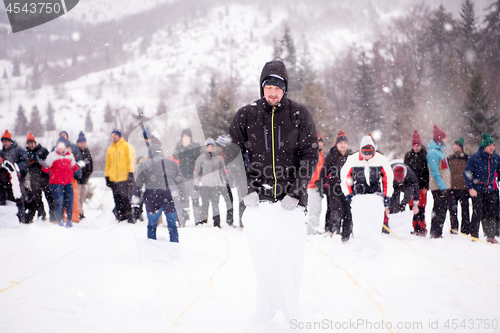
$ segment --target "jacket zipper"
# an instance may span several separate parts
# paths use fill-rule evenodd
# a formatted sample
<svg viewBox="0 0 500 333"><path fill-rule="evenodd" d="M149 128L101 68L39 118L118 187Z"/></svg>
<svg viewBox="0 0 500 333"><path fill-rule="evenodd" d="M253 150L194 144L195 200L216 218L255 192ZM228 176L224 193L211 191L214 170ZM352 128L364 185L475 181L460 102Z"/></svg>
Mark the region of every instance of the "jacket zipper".
<svg viewBox="0 0 500 333"><path fill-rule="evenodd" d="M277 107L273 106L272 111L272 153L273 169L274 183L275 181L274 188L274 199L276 199L277 195L277 179L275 165L275 147L274 128L274 117L276 108Z"/></svg>
<svg viewBox="0 0 500 333"><path fill-rule="evenodd" d="M268 149L268 145L267 132L267 126L264 126L264 135L265 143L265 147L266 151Z"/></svg>
<svg viewBox="0 0 500 333"><path fill-rule="evenodd" d="M488 176L487 181L485 185L485 193L487 193L488 189L489 182L490 176L490 163L491 155L489 155L488 158Z"/></svg>

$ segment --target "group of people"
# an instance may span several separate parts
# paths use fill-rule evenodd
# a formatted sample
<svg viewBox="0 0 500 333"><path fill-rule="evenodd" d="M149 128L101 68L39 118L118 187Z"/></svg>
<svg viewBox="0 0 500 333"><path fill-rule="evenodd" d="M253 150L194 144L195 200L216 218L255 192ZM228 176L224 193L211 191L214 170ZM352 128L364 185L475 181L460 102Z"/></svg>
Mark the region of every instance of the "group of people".
<svg viewBox="0 0 500 333"><path fill-rule="evenodd" d="M327 195L327 210L325 218L325 233L331 236L336 233L341 235L344 242L349 240L353 226L353 212L351 212L351 202L354 196L378 193L386 209L382 227L382 233L389 233L389 215L405 211L407 204L413 212L413 229L412 234L425 237L428 233L425 216L428 190L432 194L434 203L432 213L430 232L430 238L441 238L446 215L449 210L452 234L462 233L475 239L479 238L479 229L481 222L488 242L497 243L495 236L499 236L500 228L498 178L500 174L499 156L495 151L495 145L493 139L485 133L479 143L477 152L470 156L464 152L464 137L457 139L453 145L453 154L446 156L444 150L447 139L445 132L435 125L433 131L433 136L426 149L423 145L419 132L415 129L412 140L412 149L404 155L404 160L396 160L391 163L378 151L371 136L362 137L359 152L353 153L349 148L346 134L341 130L337 135L335 143L324 159L322 153L322 139L319 135L319 161L308 188L309 198L309 225L319 226L322 196ZM473 207L472 218L470 218L469 204L471 198ZM461 222L458 216L458 203L461 207Z"/></svg>
<svg viewBox="0 0 500 333"><path fill-rule="evenodd" d="M83 203L86 198L88 181L93 171L93 161L83 132L80 133L76 144L70 143L67 131L62 131L56 144L50 152L38 142L32 133L27 136L25 149L18 145L7 129L1 138L3 148L0 152L0 205L6 205L7 200L15 202L18 208L18 218L21 223L32 223L35 217L44 220L48 219L62 226L71 227L73 222L77 222L84 217ZM50 210L47 213L42 200L44 194Z"/></svg>
<svg viewBox="0 0 500 333"><path fill-rule="evenodd" d="M220 227L219 198L223 197L228 207L227 224L234 225L231 178L243 176L246 181L245 191L237 191L242 201L239 211L246 228L257 277L257 317L263 320L273 319L276 310L282 310L288 319L299 316L298 301L306 223L312 231L319 226L322 198L326 195L328 205L325 220L325 232L330 235L340 233L344 242L363 233L363 228L382 227L379 232L390 232L389 215L403 211L408 204L413 212L413 234L423 236L427 234L425 211L428 189L432 194L434 201L430 232L431 238L441 238L447 210L450 211L452 232L468 234L475 239L479 236L479 227L481 222L488 241L495 244L499 229L499 200L497 178L500 173L500 156L496 153L493 139L484 133L477 152L469 156L463 152L464 138L455 141L453 155L445 157L446 134L436 125L426 150L418 132L414 132L411 151L405 154L404 160L391 163L378 149L370 134L363 137L356 153L349 149L348 137L342 130L338 133L334 145L324 158L322 150L323 138L318 134L313 118L306 107L287 97L288 75L284 63L278 60L265 64L260 77L260 99L237 110L226 136L206 140L203 147L194 141L190 129L184 129L171 159L165 157L159 140L147 128L142 131L149 153L136 161L134 148L124 140L119 129L111 133L111 144L107 151L105 172L106 182L113 192L116 220L135 223L143 203L148 220L148 238L155 239L158 221L163 212L167 221L171 242L179 242L177 223L182 227L190 219L189 204L191 200L195 225L208 223L208 206L212 205L214 226ZM28 174L35 179L47 179L38 169L49 174L50 191L43 185L32 185L33 197L39 199L43 190L58 222L62 224L62 206L66 209L67 216L71 216L72 181L86 178L77 173L91 165L90 154L87 159L80 146L75 147L68 142L67 133L63 132L53 152L49 153L28 136L27 151L20 149L7 132L2 136L3 149L0 157L17 165L20 180L23 184ZM244 169L228 172L226 156L230 148L232 158L238 154ZM275 237L265 237L277 222L289 226L276 233ZM461 229L458 225L457 202L462 206ZM15 195L1 191L0 202ZM469 198L472 198L473 212L469 222ZM43 206L35 205L39 215L44 217ZM364 209L371 201L373 210ZM81 132L78 143L85 141Z"/></svg>

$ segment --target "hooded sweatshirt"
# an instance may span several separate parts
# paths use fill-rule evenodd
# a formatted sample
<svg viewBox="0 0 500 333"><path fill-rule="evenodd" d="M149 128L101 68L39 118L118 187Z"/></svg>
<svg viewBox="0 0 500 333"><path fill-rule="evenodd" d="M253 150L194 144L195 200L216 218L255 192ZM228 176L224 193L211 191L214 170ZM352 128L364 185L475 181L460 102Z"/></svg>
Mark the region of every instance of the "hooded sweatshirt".
<svg viewBox="0 0 500 333"><path fill-rule="evenodd" d="M233 143L239 146L243 155L248 154L248 164L247 175L248 193L257 192L260 199L273 202L281 200L287 195L299 199L299 206L307 207L307 187L314 172L318 159L318 148L316 127L309 110L304 106L287 98L286 90L278 106L270 106L265 99L262 84L265 78L271 75L281 76L288 86L288 75L284 64L280 61L273 61L265 64L260 77L260 86L261 98L237 111L230 126L229 134Z"/></svg>
<svg viewBox="0 0 500 333"><path fill-rule="evenodd" d="M370 136L366 136L362 138L359 151L349 156L341 170L341 184L342 190L345 195L370 194L379 193L386 197L391 197L393 193L393 172L388 160L384 155L376 151L371 159L365 160L361 153L361 148L367 145L376 146Z"/></svg>

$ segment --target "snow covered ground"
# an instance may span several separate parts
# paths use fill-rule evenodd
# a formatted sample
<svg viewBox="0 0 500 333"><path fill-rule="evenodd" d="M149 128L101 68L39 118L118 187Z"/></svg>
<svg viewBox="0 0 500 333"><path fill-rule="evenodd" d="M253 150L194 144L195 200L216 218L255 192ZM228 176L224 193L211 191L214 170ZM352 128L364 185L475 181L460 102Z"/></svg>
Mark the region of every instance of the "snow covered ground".
<svg viewBox="0 0 500 333"><path fill-rule="evenodd" d="M146 260L154 251L143 248L154 241L146 241L146 221L134 225L115 222L111 213L113 203L111 191L105 187L103 178L92 178L94 197L86 206L87 218L69 229L41 221L15 228L0 228L0 332L229 332L293 332L297 331L320 332L340 331L389 332L500 332L500 247L480 242L472 242L464 236L451 235L446 231L443 239L433 240L408 236L409 225L396 227L399 238L393 235L383 235L384 248L378 255L368 250L354 252L355 238L342 245L339 236L309 235L305 247L305 262L300 301L304 317L296 321L288 322L280 315L265 326L256 326L250 318L254 308L256 283L244 230L223 225L221 230L206 225L194 227L193 223L180 230L181 257L163 261ZM168 239L168 229L160 225L157 236ZM427 218L433 204L429 201Z"/></svg>

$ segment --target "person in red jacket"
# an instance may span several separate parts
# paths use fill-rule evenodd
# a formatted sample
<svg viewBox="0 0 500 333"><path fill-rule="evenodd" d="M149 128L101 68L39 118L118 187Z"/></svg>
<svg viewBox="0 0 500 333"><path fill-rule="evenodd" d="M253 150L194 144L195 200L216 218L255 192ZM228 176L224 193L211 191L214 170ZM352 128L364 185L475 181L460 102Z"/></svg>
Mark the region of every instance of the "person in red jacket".
<svg viewBox="0 0 500 333"><path fill-rule="evenodd" d="M307 221L308 227L307 234L315 234L316 230L315 229L319 226L321 210L322 210L322 202L323 192L321 188L320 182L320 178L323 167L324 162L324 158L322 150L323 146L323 139L322 135L318 133L318 140L319 156L315 171L307 188L308 198L308 216Z"/></svg>
<svg viewBox="0 0 500 333"><path fill-rule="evenodd" d="M64 138L60 138L57 143L55 150L50 153L44 163L42 170L47 173L49 173L49 183L54 202L54 209L57 221L60 226L64 226L63 219L63 208L66 208L67 218L66 228L72 227L71 219L73 206L73 186L72 188L73 173L85 164L83 161L79 161L80 165L76 162L72 153L68 151L67 146L69 144Z"/></svg>

